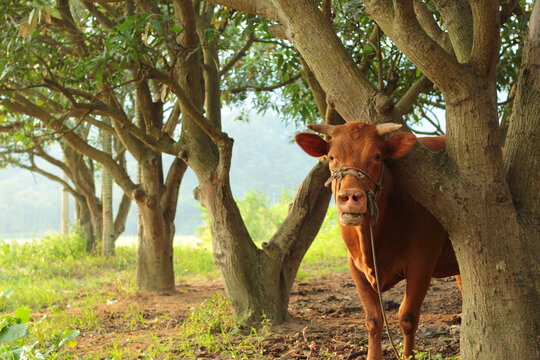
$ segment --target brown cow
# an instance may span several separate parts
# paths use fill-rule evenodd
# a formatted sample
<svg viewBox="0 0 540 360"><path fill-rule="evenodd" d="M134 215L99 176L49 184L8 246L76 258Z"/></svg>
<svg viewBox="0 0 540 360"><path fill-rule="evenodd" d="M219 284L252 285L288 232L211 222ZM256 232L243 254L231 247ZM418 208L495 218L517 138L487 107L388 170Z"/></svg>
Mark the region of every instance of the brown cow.
<svg viewBox="0 0 540 360"><path fill-rule="evenodd" d="M383 292L388 290L403 279L407 280L405 296L399 310L399 322L404 335L404 358L413 355L421 305L425 297L432 277L443 277L459 274L456 258L447 234L439 222L422 206L411 197L393 177L390 171L383 163L383 158L400 158L416 143L416 137L410 133L397 133L384 140L379 136L401 128L400 124L371 125L359 122L352 122L342 125L310 125L310 129L333 137L328 142L313 133L300 133L294 138L300 147L310 155L316 157L327 156L332 174L331 178L339 219L339 229L348 249L349 264L355 284L365 312L367 329L369 333L368 360L383 359L381 341L383 318L378 298L371 246L370 229L371 216L377 219L373 224L376 258L380 281L380 287ZM439 151L445 147L445 137L418 139L431 150ZM368 205L375 202L376 206Z"/></svg>

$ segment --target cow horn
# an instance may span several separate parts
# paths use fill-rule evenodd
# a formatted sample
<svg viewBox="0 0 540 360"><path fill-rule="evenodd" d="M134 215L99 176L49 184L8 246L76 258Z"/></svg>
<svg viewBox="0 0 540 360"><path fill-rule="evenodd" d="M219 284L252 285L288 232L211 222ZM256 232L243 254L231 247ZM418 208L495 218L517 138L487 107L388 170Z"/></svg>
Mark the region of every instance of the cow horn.
<svg viewBox="0 0 540 360"><path fill-rule="evenodd" d="M330 136L332 136L334 125L322 124L310 124L312 125L307 125L308 128L316 132Z"/></svg>
<svg viewBox="0 0 540 360"><path fill-rule="evenodd" d="M399 129L403 126L401 124L393 123L386 123L382 124L376 125L377 134L380 135L382 135Z"/></svg>

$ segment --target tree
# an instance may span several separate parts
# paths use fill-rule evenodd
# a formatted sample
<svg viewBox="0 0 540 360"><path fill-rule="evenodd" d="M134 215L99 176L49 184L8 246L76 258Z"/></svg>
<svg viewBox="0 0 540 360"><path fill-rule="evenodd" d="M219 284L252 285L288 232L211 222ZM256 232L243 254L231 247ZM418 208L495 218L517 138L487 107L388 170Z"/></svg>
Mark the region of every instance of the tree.
<svg viewBox="0 0 540 360"><path fill-rule="evenodd" d="M179 0L172 2L122 2L95 5L91 2L73 3L59 1L54 9L45 4L11 4L3 10L10 20L4 24L2 46L10 56L2 59L2 105L12 114L23 114L25 121L35 121L62 134L65 141L78 152L100 163L129 197L137 203L143 231L139 245L137 275L139 287L144 290L171 291L174 287L172 252L173 220L178 189L186 163L194 170L201 184L194 194L208 210L211 218L215 261L222 273L235 309L243 319L259 321L263 313L276 320L286 319L289 292L302 257L313 240L326 211L330 193L323 185L328 172L324 164L319 164L307 178L289 215L276 235L260 249L251 240L232 196L229 180L233 141L221 130L221 102L246 90L270 90L288 85L294 88L300 69L283 60L283 72L297 71L285 80L260 89L257 83L240 83L228 75L238 69L243 71L242 59L247 52L260 47L265 41L245 35L227 24L236 22L251 26L259 25L263 30L267 24L253 18L204 3ZM113 134L138 161L141 181L135 184L115 159L72 131L80 122ZM176 156L166 180L162 173L161 152ZM222 37L235 46L222 51L225 63L221 68L218 43ZM223 98L220 82L223 76L229 76L229 84L234 84ZM36 89L34 96L22 96L28 88ZM267 79L276 79L275 73L265 71ZM273 52L281 45L272 40ZM174 130L181 121L180 135ZM104 118L110 118L112 125L105 124ZM284 51L294 53L289 45Z"/></svg>
<svg viewBox="0 0 540 360"><path fill-rule="evenodd" d="M103 225L102 202L96 194L95 180L98 175L93 162L77 153L69 145L58 138L58 134L42 128L36 123L32 126L17 115L11 123L0 127L0 164L15 166L34 172L59 183L63 186L63 190L71 194L75 200L75 205L77 226L82 230L85 238L87 251L91 252L95 250L97 238L101 237ZM131 202L127 196L123 196L118 208L113 224L113 243L124 230ZM47 163L62 172L63 176L58 176L54 170L47 170L39 164L38 159ZM81 136L86 137L87 128L81 127L77 130ZM125 168L125 160L121 151L119 155L121 165ZM62 159L58 159L55 155L56 150L61 150ZM111 208L111 218L114 215Z"/></svg>
<svg viewBox="0 0 540 360"><path fill-rule="evenodd" d="M103 254L107 256L114 255L115 251L114 243L116 238L115 238L113 218L113 210L112 206L113 200L113 189L112 178L108 172L104 171L102 175L102 196L103 212L102 210L103 224L102 240L103 246ZM102 135L102 147L104 152L110 156L112 156L112 136L103 130ZM111 124L110 120L105 116L104 121L107 125Z"/></svg>
<svg viewBox="0 0 540 360"><path fill-rule="evenodd" d="M365 12L434 85L441 93L446 110L447 150L436 155L417 144L405 159L390 164L395 173L415 197L435 215L448 231L460 265L464 289L461 351L464 359L539 358L539 349L536 341L540 327L539 294L540 273L537 262L540 254L538 235L540 227L540 205L538 193L540 165L537 160L540 128L538 88L539 38L540 7L537 3L532 13L525 50L506 141L502 144L497 107L497 81L501 24L531 7L513 0L500 6L496 1L437 1L429 2L398 0L391 2L374 0L362 4L356 1L347 2ZM361 71L336 34L335 30L312 0L231 1L212 1L276 20L286 29L285 33L311 69L327 95L327 100L347 121L360 120L371 123L403 122L405 95L396 103L371 82ZM511 51L520 46L518 42L505 48ZM411 91L412 99L421 91Z"/></svg>
<svg viewBox="0 0 540 360"><path fill-rule="evenodd" d="M129 64L148 48L140 38L144 34L147 18L142 19L135 15L132 3L115 9L104 5L104 12L87 2L72 4L68 1L60 0L52 8L47 1L31 3L12 1L4 4L1 15L10 20L2 25L1 43L6 55L2 60L2 110L14 115L29 127L40 127L62 134L62 139L72 151L74 164L83 165L80 159L85 156L99 163L113 178L128 198L136 202L143 221L143 234L139 248L137 266L137 282L142 290L174 291L174 281L172 255L173 223L179 187L187 165L180 159L174 160L165 179L163 174L162 155L132 135L130 130L152 140L153 128L166 128L164 134L172 134L178 122L178 113L173 112L170 120L165 115L162 98L158 95L162 89L153 89ZM98 130L109 133L125 150L118 148L114 156L99 148L92 137ZM141 168L141 180L139 184L132 181L123 163L123 151L131 152ZM87 136L75 131L80 125L88 129ZM94 234L101 234L101 228L95 229ZM106 119L111 119L112 125L107 124Z"/></svg>

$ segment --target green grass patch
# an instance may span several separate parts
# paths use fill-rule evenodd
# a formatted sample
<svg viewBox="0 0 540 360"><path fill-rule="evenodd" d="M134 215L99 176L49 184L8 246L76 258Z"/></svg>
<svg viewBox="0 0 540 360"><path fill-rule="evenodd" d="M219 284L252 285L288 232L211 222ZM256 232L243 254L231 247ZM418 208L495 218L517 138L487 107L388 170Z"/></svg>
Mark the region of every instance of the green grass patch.
<svg viewBox="0 0 540 360"><path fill-rule="evenodd" d="M328 211L320 231L305 255L298 272L297 279L306 279L315 278L338 272L348 271L347 249L341 237L337 223L338 219L336 210L332 207Z"/></svg>
<svg viewBox="0 0 540 360"><path fill-rule="evenodd" d="M174 246L174 270L177 283L178 282L212 279L219 277L219 272L213 261L212 249L208 246L201 245L196 247L180 246Z"/></svg>
<svg viewBox="0 0 540 360"><path fill-rule="evenodd" d="M263 340L269 335L268 322L264 319L259 328L246 328L239 326L228 299L219 294L215 294L212 298L206 300L198 307L191 312L181 328L178 341L179 358L196 359L200 352L212 353L229 356L233 359L263 359Z"/></svg>
<svg viewBox="0 0 540 360"><path fill-rule="evenodd" d="M117 283L129 283L134 273L136 257L134 249L119 248L114 258L109 258L88 254L85 249L85 241L79 234L73 233L68 236L54 235L49 235L38 241L23 243L0 243L0 311L12 311L21 306L28 306L37 311L47 308L54 308L87 303L97 296L100 301L104 288L116 293L118 289Z"/></svg>

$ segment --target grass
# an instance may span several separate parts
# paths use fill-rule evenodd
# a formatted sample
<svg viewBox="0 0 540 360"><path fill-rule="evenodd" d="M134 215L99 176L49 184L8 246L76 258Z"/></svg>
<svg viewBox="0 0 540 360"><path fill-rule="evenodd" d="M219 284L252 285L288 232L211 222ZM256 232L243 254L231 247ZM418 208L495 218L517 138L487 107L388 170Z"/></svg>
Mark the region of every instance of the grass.
<svg viewBox="0 0 540 360"><path fill-rule="evenodd" d="M135 266L135 249L119 248L116 255L113 259L87 254L84 248L84 240L79 234L75 233L66 237L58 235L48 235L41 241L29 242L21 244L13 243L0 243L0 311L10 311L24 305L28 306L37 311L47 308L53 309L70 305L92 304L101 299L103 287L110 288L110 292L116 292L119 288L111 287L110 284L126 286L131 280Z"/></svg>

